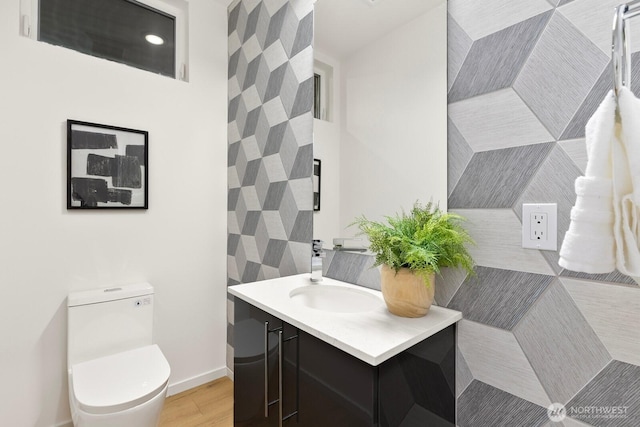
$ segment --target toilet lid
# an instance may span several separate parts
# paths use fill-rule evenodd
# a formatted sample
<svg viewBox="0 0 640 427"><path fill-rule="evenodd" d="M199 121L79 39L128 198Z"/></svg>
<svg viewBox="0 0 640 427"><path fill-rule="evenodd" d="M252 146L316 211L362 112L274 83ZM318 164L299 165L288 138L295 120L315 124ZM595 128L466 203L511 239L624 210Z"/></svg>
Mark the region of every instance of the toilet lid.
<svg viewBox="0 0 640 427"><path fill-rule="evenodd" d="M74 395L81 409L87 412L96 414L118 412L138 405L148 400L162 390L167 383L170 373L170 366L157 345L151 345L76 364L71 367L71 378Z"/></svg>

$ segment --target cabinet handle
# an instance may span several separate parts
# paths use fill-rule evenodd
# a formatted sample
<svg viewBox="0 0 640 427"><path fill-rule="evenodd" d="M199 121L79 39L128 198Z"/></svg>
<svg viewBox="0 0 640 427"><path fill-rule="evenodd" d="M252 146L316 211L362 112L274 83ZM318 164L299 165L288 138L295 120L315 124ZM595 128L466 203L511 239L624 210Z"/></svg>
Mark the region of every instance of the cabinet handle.
<svg viewBox="0 0 640 427"><path fill-rule="evenodd" d="M265 350L264 355L265 359L264 364L264 380L265 418L269 417L269 406L278 403L278 411L279 427L282 427L285 420L293 416L298 414L298 389L296 392L296 410L284 418L283 415L283 342L298 339L298 334L284 340L283 337L283 328L279 327L272 330L269 329L269 321L264 323L264 330ZM269 367L268 363L269 351L269 345L268 341L270 332L278 332L278 399L269 403L268 393L269 389ZM297 341L296 352L296 382L299 383L299 346Z"/></svg>
<svg viewBox="0 0 640 427"><path fill-rule="evenodd" d="M265 412L264 414L265 418L268 418L269 412L269 402L268 397L269 383L268 385L269 377L268 379L269 373L268 361L269 353L268 355L269 322L267 321L264 325L264 394Z"/></svg>
<svg viewBox="0 0 640 427"><path fill-rule="evenodd" d="M279 370L280 374L279 379L279 403L280 401L279 410L279 427L282 427L284 421L294 416L297 416L299 411L299 339L299 335L297 334L283 340L282 330L279 333ZM295 339L296 341L296 409L291 413L283 417L283 347L283 342L288 342Z"/></svg>
<svg viewBox="0 0 640 427"><path fill-rule="evenodd" d="M279 365L278 390L279 396L278 394L279 423L279 427L283 427L283 364L283 333L281 329L278 333L278 343Z"/></svg>
<svg viewBox="0 0 640 427"><path fill-rule="evenodd" d="M278 332L281 340L282 334L282 327L277 327L273 329L269 330L269 323L267 320L264 325L264 399L265 407L264 414L265 418L269 418L269 407L274 404L278 402L280 399L270 402L269 401L269 361L268 363L269 355L269 333ZM278 349L279 354L281 354L281 342ZM279 383L282 384L281 378ZM280 389L283 387L280 384ZM280 364L282 363L280 359ZM280 391L280 395L282 394Z"/></svg>

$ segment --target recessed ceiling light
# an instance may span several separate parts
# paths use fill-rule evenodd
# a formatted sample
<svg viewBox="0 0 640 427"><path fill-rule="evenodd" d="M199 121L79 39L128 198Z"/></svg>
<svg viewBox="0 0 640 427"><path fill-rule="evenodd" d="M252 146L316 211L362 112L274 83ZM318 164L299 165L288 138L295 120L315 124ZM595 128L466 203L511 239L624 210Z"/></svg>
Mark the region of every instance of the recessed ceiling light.
<svg viewBox="0 0 640 427"><path fill-rule="evenodd" d="M156 35L152 34L147 34L146 36L145 34L145 39L150 43L156 45L160 45L164 44L164 39Z"/></svg>

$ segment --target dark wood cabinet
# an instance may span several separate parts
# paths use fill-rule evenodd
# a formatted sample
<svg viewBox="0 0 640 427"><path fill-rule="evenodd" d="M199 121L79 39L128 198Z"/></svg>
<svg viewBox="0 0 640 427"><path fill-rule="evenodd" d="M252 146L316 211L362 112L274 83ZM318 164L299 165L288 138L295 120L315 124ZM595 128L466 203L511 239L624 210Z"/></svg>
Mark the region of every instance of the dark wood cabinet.
<svg viewBox="0 0 640 427"><path fill-rule="evenodd" d="M283 419L288 415L296 412L298 403L298 346L297 329L275 317L236 298L235 305L234 334L234 426L278 426L280 413ZM287 425L295 425L295 418L290 416Z"/></svg>
<svg viewBox="0 0 640 427"><path fill-rule="evenodd" d="M373 366L239 299L235 297L234 342L234 426L248 426L361 427L369 426L396 427L455 426L455 324L430 337L377 366Z"/></svg>

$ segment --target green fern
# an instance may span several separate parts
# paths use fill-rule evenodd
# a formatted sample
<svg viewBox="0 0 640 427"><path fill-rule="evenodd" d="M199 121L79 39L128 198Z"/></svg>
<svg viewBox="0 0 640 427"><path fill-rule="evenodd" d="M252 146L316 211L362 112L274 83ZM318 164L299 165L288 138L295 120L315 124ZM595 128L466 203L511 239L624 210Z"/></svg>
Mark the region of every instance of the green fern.
<svg viewBox="0 0 640 427"><path fill-rule="evenodd" d="M369 250L376 255L375 266L386 264L397 272L402 268L408 268L421 276L425 277L434 272L439 274L441 267L460 267L466 270L468 274L473 274L474 261L466 249L466 244L475 244L461 224L465 220L462 216L441 211L438 206L430 202L423 206L416 201L409 215L404 212L393 217L386 217L387 224L368 220L363 216L357 218L351 225L357 225L360 230L360 234L366 235L370 242Z"/></svg>

